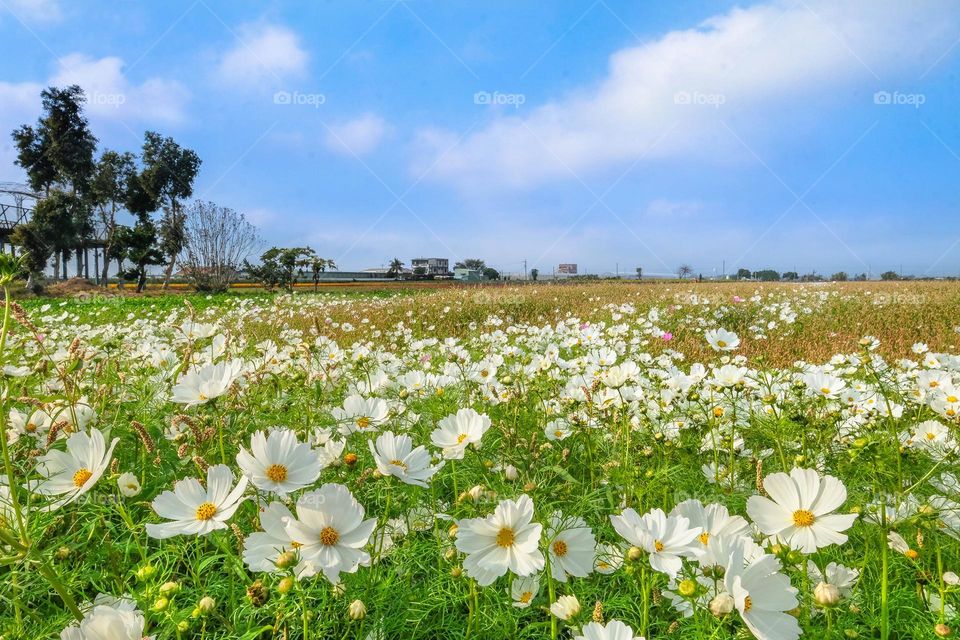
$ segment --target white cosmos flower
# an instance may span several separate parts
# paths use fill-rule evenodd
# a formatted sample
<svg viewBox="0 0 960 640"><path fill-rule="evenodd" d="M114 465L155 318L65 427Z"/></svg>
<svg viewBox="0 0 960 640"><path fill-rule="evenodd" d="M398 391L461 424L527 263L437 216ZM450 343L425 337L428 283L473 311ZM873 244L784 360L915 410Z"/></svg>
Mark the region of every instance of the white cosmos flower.
<svg viewBox="0 0 960 640"><path fill-rule="evenodd" d="M740 344L740 340L737 334L722 328L710 330L705 331L705 337L710 346L716 351L726 351L735 350Z"/></svg>
<svg viewBox="0 0 960 640"><path fill-rule="evenodd" d="M424 487L428 486L427 482L443 465L443 460L437 466L431 466L431 456L423 446L413 447L411 437L405 434L397 435L389 431L377 437L376 442L368 441L369 448L374 457L378 470L381 474L393 476L408 484Z"/></svg>
<svg viewBox="0 0 960 640"><path fill-rule="evenodd" d="M859 578L860 572L856 569L852 569L834 562L828 564L825 571L821 572L819 568L813 561L808 561L808 573L811 584L815 585L822 582L837 587L841 597L848 597L852 594L854 586Z"/></svg>
<svg viewBox="0 0 960 640"><path fill-rule="evenodd" d="M652 568L673 578L679 573L682 567L682 558L696 558L703 553L701 546L696 540L702 531L700 527L690 527L688 519L682 516L668 516L660 509L655 509L640 517L634 509L628 508L619 515L609 516L616 532L630 543L649 553L649 561Z"/></svg>
<svg viewBox="0 0 960 640"><path fill-rule="evenodd" d="M812 395L827 398L836 398L847 384L841 379L835 376L822 372L813 372L802 375L803 381Z"/></svg>
<svg viewBox="0 0 960 640"><path fill-rule="evenodd" d="M791 586L788 577L780 573L780 561L773 555L765 554L746 564L741 551L735 551L725 572L724 583L727 593L733 597L736 609L757 640L796 640L802 632L797 619L787 613L798 606L797 590Z"/></svg>
<svg viewBox="0 0 960 640"><path fill-rule="evenodd" d="M141 485L136 475L130 472L124 472L118 477L117 482L118 488L122 495L126 497L136 497L141 491Z"/></svg>
<svg viewBox="0 0 960 640"><path fill-rule="evenodd" d="M333 417L338 422L340 431L344 436L358 431L365 432L374 431L389 418L389 406L385 400L378 398L365 398L357 394L352 394L345 399L342 407L336 407L331 412Z"/></svg>
<svg viewBox="0 0 960 640"><path fill-rule="evenodd" d="M513 600L513 606L517 608L525 608L529 607L533 599L537 596L540 586L539 578L535 576L529 577L515 577L511 584L511 596Z"/></svg>
<svg viewBox="0 0 960 640"><path fill-rule="evenodd" d="M61 640L152 640L153 636L143 636L145 621L143 614L135 608L134 604L125 599L121 599L112 604L95 604L91 609L85 612L82 621L78 624L71 625L62 631L60 635Z"/></svg>
<svg viewBox="0 0 960 640"><path fill-rule="evenodd" d="M318 477L321 471L321 465L317 455L308 444L299 442L295 433L288 429L275 429L266 434L262 431L255 432L251 438L250 452L241 448L236 457L237 463L244 474L256 488L282 496L312 484Z"/></svg>
<svg viewBox="0 0 960 640"><path fill-rule="evenodd" d="M581 605L578 599L572 595L562 595L555 602L550 605L550 613L559 619L566 621L576 616L581 611Z"/></svg>
<svg viewBox="0 0 960 640"><path fill-rule="evenodd" d="M283 503L276 501L268 505L260 514L260 523L263 531L253 532L244 539L243 560L252 572L270 572L279 571L276 562L280 555L287 551L294 551L299 548L299 543L291 539L286 529L286 523L293 519L293 515ZM300 557L294 571L298 577L310 577L317 572Z"/></svg>
<svg viewBox="0 0 960 640"><path fill-rule="evenodd" d="M206 535L215 530L228 528L227 523L243 500L243 494L248 482L246 477L242 475L236 486L233 485L234 475L228 466L222 464L209 467L207 474L207 485L205 489L196 478L189 478L178 481L174 486L174 491L165 491L153 500L152 506L157 515L171 521L159 524L147 524L146 529L148 536L161 539L182 535Z"/></svg>
<svg viewBox="0 0 960 640"><path fill-rule="evenodd" d="M11 408L9 416L9 423L10 427L7 432L9 442L14 442L18 440L21 435L27 435L32 437L39 441L46 440L46 435L53 423L51 418L48 413L41 409L36 409L28 413L21 412L14 408Z"/></svg>
<svg viewBox="0 0 960 640"><path fill-rule="evenodd" d="M61 496L46 507L46 510L54 510L75 500L87 492L95 485L109 465L114 448L120 439L115 437L107 448L102 432L93 427L89 433L79 432L71 434L66 441L66 452L52 449L38 459L37 471L44 479L30 483L30 487L34 492L46 496Z"/></svg>
<svg viewBox="0 0 960 640"><path fill-rule="evenodd" d="M187 407L205 403L226 393L242 374L244 369L243 361L235 359L214 364L205 364L201 366L192 368L180 377L171 394L171 401L176 403L183 404Z"/></svg>
<svg viewBox="0 0 960 640"><path fill-rule="evenodd" d="M548 422L544 429L544 433L546 438L551 441L559 441L565 439L573 433L570 425L565 419L558 419Z"/></svg>
<svg viewBox="0 0 960 640"><path fill-rule="evenodd" d="M670 513L671 516L682 516L687 518L690 527L700 527L702 531L697 538L705 547L711 538L719 536L736 537L749 535L750 531L748 522L742 516L731 516L726 506L715 503L704 506L698 499L690 499L676 505Z"/></svg>
<svg viewBox="0 0 960 640"><path fill-rule="evenodd" d="M462 519L458 521L458 532L455 544L458 550L468 555L463 564L467 574L476 579L480 586L487 586L509 570L520 576L528 576L544 568L545 560L538 547L542 529L540 524L531 522L535 508L530 497L525 494L514 500L504 500L499 503L493 514L483 518Z"/></svg>
<svg viewBox="0 0 960 640"><path fill-rule="evenodd" d="M780 472L769 475L763 480L763 487L770 497L750 496L747 505L747 512L763 533L776 537L793 548L804 553L814 553L817 549L834 544L843 544L848 538L842 532L850 528L856 519L856 514L838 514L832 513L846 501L847 492L842 482L831 476L820 477L815 470L795 468L788 474Z"/></svg>
<svg viewBox="0 0 960 640"><path fill-rule="evenodd" d="M594 568L597 572L603 575L608 575L613 573L622 566L624 558L624 550L616 545L610 544L599 544L596 549Z"/></svg>
<svg viewBox="0 0 960 640"><path fill-rule="evenodd" d="M449 415L440 420L437 427L431 434L431 442L442 450L444 459L463 459L466 447L473 444L476 449L480 447L482 437L491 426L491 420L487 415L481 414L470 408L462 408L455 414Z"/></svg>
<svg viewBox="0 0 960 640"><path fill-rule="evenodd" d="M581 634L574 636L574 640L645 640L640 636L635 636L632 628L622 622L612 619L605 624L607 625L593 621L584 626Z"/></svg>
<svg viewBox="0 0 960 640"><path fill-rule="evenodd" d="M547 531L551 576L561 582L567 582L567 576L582 577L588 576L594 566L596 543L594 535L583 519L577 516L565 517L558 511L552 515Z"/></svg>
<svg viewBox="0 0 960 640"><path fill-rule="evenodd" d="M321 572L333 585L339 582L341 573L355 573L360 565L370 566L370 555L362 549L367 543L376 525L376 519L364 519L365 510L343 484L327 483L319 489L302 494L296 504L297 518L285 520L285 530L290 539L299 544L298 548L302 562L306 563L312 572Z"/></svg>

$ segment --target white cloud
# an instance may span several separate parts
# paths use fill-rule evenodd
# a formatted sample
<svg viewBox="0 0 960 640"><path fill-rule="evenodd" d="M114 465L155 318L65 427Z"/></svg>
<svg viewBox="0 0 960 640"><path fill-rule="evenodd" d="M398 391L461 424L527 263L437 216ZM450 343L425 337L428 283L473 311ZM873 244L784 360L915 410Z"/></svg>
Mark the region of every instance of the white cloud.
<svg viewBox="0 0 960 640"><path fill-rule="evenodd" d="M692 29L671 32L656 40L611 54L605 76L599 82L518 115L498 116L483 130L470 135L455 149L445 154L430 175L468 189L493 187L528 188L542 183L613 166L627 166L644 153L647 159L690 156L721 158L747 153L723 123L735 117L738 131L789 134L778 114L801 101L809 114L819 103L854 99L872 107L872 91L892 88L906 71L911 82L949 48L956 36L960 4L944 0L904 3L898 0L847 0L775 1L719 15ZM419 156L411 169L416 174L431 165L457 137L441 129L424 129L418 133Z"/></svg>
<svg viewBox="0 0 960 640"><path fill-rule="evenodd" d="M330 126L325 141L328 148L332 151L346 155L363 155L375 149L389 131L389 127L384 119L372 113L366 113L354 119Z"/></svg>
<svg viewBox="0 0 960 640"><path fill-rule="evenodd" d="M672 218L689 216L699 213L703 208L703 204L696 201L675 201L663 198L658 198L650 202L646 209L647 215L657 217L668 217Z"/></svg>
<svg viewBox="0 0 960 640"><path fill-rule="evenodd" d="M184 107L189 97L189 92L180 82L158 78L149 78L139 84L132 83L124 74L122 58L112 57L95 59L80 53L74 53L59 59L57 72L49 79L48 84L59 86L78 84L84 89L88 100L86 110L93 117L119 117L124 120L170 123L178 123L184 119Z"/></svg>
<svg viewBox="0 0 960 640"><path fill-rule="evenodd" d="M233 47L221 57L217 70L218 76L227 83L248 86L266 83L273 85L291 76L298 76L305 72L309 57L306 51L301 46L299 37L291 30L282 26L257 23L249 23L240 26L236 31L236 41Z"/></svg>
<svg viewBox="0 0 960 640"><path fill-rule="evenodd" d="M63 17L62 9L59 0L4 0L7 10L14 15L16 19L32 24L45 24L59 22Z"/></svg>

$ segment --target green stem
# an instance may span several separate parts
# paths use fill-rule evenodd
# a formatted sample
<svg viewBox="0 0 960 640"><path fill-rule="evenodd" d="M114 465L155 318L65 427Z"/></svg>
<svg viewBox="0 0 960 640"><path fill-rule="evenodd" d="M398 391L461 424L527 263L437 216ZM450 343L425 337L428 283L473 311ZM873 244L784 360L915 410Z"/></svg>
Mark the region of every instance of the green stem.
<svg viewBox="0 0 960 640"><path fill-rule="evenodd" d="M61 598L64 603L76 620L82 621L83 616L76 603L54 570L48 564L44 563L39 565L38 571L51 585Z"/></svg>

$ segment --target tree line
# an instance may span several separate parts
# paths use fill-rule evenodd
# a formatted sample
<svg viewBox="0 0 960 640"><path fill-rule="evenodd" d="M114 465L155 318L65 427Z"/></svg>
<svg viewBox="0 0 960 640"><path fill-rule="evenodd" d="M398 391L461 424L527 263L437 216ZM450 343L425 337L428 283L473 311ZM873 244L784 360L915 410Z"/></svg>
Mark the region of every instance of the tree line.
<svg viewBox="0 0 960 640"><path fill-rule="evenodd" d="M211 202L185 203L191 197L202 161L196 152L159 133L146 130L139 153L106 149L98 152L98 142L83 111L87 96L78 84L63 88L49 87L41 92L42 112L35 125L24 124L11 133L17 153L16 163L25 170L29 185L39 196L29 222L16 226L9 240L26 251L25 263L29 288L40 284L52 259L54 280L66 279L70 257L75 258L76 274L90 278L88 248L103 246L103 261L94 271L97 280L106 288L111 263L117 264L121 288L125 279L135 281L138 292L144 288L149 267L164 266L163 288L167 289L179 258L184 257L184 271L200 289L224 289L258 238L254 227L239 213ZM120 215L129 216L132 224L120 224Z"/></svg>

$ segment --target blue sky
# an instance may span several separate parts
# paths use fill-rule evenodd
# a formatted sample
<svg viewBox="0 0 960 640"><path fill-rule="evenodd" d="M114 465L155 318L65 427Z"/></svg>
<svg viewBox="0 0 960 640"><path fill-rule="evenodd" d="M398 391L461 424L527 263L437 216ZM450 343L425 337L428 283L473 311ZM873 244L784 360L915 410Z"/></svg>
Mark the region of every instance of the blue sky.
<svg viewBox="0 0 960 640"><path fill-rule="evenodd" d="M442 0L287 2L0 0L0 181L21 179L6 132L37 117L42 86L77 82L88 90L90 121L104 148L137 150L145 129L158 130L197 150L204 161L194 194L240 210L259 226L266 245L309 245L347 270L378 266L396 255L407 262L413 256L480 257L508 272L575 261L586 271L667 273L686 262L706 276L743 267L822 272L896 270L927 275L960 275L960 3L947 0L831 0L626 2L615 0L540 2Z"/></svg>

